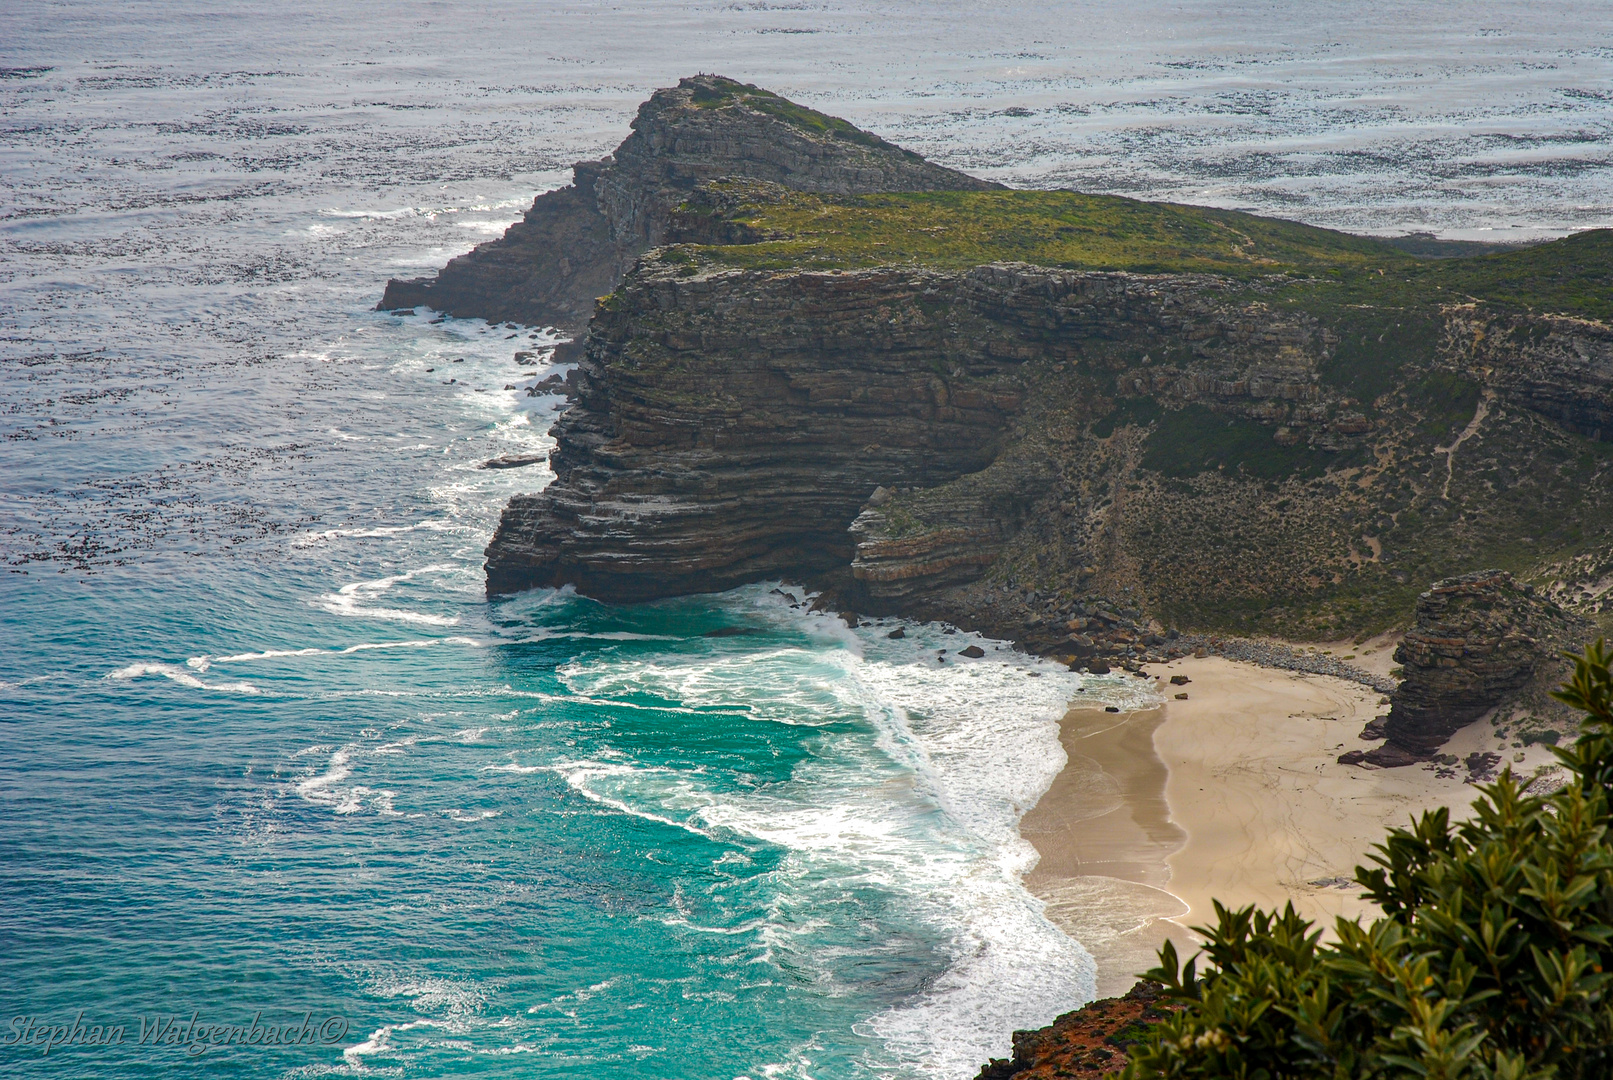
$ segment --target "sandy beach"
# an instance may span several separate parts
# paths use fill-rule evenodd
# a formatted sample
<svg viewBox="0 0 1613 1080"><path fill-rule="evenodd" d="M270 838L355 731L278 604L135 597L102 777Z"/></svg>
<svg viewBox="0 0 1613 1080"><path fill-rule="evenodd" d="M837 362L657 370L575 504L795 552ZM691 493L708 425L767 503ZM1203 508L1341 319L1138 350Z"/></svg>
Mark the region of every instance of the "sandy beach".
<svg viewBox="0 0 1613 1080"><path fill-rule="evenodd" d="M1300 912L1329 926L1336 915L1367 915L1353 872L1389 827L1406 823L1415 812L1442 805L1464 815L1477 792L1462 780L1419 765L1387 770L1338 765L1339 753L1372 745L1357 738L1365 723L1387 710L1382 694L1358 683L1207 657L1150 666L1165 704L1152 710L1117 714L1075 706L1062 721L1061 737L1070 762L1020 826L1042 857L1025 884L1047 903L1047 917L1091 950L1098 964L1100 997L1125 992L1167 937L1193 950L1189 927L1213 920L1212 898L1232 906L1254 903L1270 908L1291 900ZM1483 746L1489 728L1483 721L1458 735L1446 749L1461 755ZM1529 770L1550 757L1538 747L1515 769ZM1169 685L1172 675L1187 676L1187 685Z"/></svg>

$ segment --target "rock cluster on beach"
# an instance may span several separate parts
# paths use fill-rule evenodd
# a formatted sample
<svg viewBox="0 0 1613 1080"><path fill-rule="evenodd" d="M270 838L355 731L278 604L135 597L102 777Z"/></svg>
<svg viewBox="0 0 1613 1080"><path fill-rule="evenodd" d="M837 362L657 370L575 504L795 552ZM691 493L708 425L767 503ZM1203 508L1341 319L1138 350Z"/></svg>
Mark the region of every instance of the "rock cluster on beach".
<svg viewBox="0 0 1613 1080"><path fill-rule="evenodd" d="M713 75L699 75L657 92L640 107L630 136L606 159L575 164L573 185L538 196L529 211L501 237L455 259L432 278L389 281L380 307L388 311L425 305L456 316L554 326L572 332L581 331L592 314L595 298L608 293L641 253L663 242L671 212L688 197L699 181L716 177L748 177L810 192L837 193L988 189L997 185L931 163L848 124L801 107L762 90Z"/></svg>
<svg viewBox="0 0 1613 1080"><path fill-rule="evenodd" d="M1553 681L1558 677L1554 657L1594 634L1592 627L1504 571L1491 569L1442 580L1417 598L1414 626L1407 632L1394 657L1403 667L1403 679L1392 695L1390 712L1382 730L1388 741L1376 750L1346 756L1378 765L1399 765L1431 758L1456 731L1517 696L1545 665Z"/></svg>

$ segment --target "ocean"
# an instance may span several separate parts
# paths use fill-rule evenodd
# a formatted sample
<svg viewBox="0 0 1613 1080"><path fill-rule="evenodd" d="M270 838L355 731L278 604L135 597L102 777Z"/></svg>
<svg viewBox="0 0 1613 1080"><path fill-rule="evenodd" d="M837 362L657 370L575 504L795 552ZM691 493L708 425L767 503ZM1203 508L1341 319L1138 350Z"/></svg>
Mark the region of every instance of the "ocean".
<svg viewBox="0 0 1613 1080"><path fill-rule="evenodd" d="M1239 207L1357 231L1523 240L1613 223L1613 9L1595 2L1523 3L1020 3L604 3L90 4L17 0L0 8L0 553L0 1070L13 1077L303 1076L969 1078L1010 1036L1091 998L1093 962L1019 884L1035 857L1015 827L1064 763L1056 722L1076 692L1129 708L1152 699L1127 678L1079 676L952 628L885 621L849 629L786 581L629 608L548 589L488 602L480 555L507 496L543 486L547 468L479 469L487 458L543 454L563 399L525 392L548 373L545 329L374 312L386 278L424 273L501 231L577 160L609 152L650 90L701 70L757 82L958 167L1007 181Z"/></svg>

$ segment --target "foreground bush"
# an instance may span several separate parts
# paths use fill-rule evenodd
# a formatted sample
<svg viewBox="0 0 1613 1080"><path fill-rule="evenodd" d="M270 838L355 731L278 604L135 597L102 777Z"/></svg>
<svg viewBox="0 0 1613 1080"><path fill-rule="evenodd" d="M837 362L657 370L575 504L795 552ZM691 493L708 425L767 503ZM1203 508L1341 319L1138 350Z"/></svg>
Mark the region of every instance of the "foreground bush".
<svg viewBox="0 0 1613 1080"><path fill-rule="evenodd" d="M1216 908L1218 925L1203 929L1208 970L1199 975L1166 944L1159 967L1147 974L1185 1006L1133 1052L1126 1079L1207 1077L1258 1080L1416 1077L1434 1080L1605 1080L1613 1076L1613 1012L1605 967L1613 957L1613 805L1613 679L1610 650L1600 641L1578 658L1573 680L1554 696L1588 715L1574 747L1553 750L1570 774L1567 785L1550 796L1530 796L1509 773L1482 790L1473 820L1453 827L1446 809L1426 813L1409 829L1394 829L1356 877L1383 915L1367 926L1340 918L1336 944L1320 944L1321 933L1289 907L1280 913Z"/></svg>

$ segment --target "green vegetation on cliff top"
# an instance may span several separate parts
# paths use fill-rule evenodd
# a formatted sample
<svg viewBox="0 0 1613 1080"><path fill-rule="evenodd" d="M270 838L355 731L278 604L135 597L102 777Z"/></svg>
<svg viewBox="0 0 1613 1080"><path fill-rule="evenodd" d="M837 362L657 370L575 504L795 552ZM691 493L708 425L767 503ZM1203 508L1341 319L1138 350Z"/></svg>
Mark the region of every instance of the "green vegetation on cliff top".
<svg viewBox="0 0 1613 1080"><path fill-rule="evenodd" d="M692 100L696 107L703 109L717 109L738 105L764 113L811 134L836 138L860 145L898 151L905 156L916 159L917 155L898 147L843 120L800 105L764 89L717 76L705 76L685 81L692 91Z"/></svg>
<svg viewBox="0 0 1613 1080"><path fill-rule="evenodd" d="M1404 306L1481 299L1504 305L1613 318L1613 233L1605 229L1503 253L1463 258L1419 258L1381 240L1232 211L1059 191L992 191L833 196L717 184L724 207L720 212L697 197L685 210L725 217L761 239L754 243L687 247L703 261L737 268L791 270L852 269L905 264L957 270L1004 260L1060 268L1151 273L1210 273L1246 280L1286 275L1295 280L1284 290L1296 302Z"/></svg>

